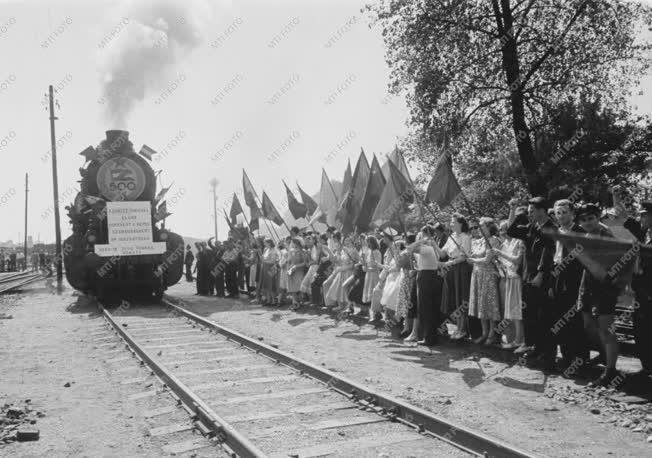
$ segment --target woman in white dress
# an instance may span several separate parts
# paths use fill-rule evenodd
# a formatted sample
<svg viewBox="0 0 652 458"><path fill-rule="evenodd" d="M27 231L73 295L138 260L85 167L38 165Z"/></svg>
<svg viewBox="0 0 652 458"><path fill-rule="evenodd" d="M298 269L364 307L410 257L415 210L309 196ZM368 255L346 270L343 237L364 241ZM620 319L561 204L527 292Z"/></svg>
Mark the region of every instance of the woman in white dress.
<svg viewBox="0 0 652 458"><path fill-rule="evenodd" d="M501 247L493 250L494 254L498 256L502 264L500 286L501 296L504 306L504 320L513 323L515 334L513 342L507 342L502 346L506 349L515 349L525 345L524 338L524 328L522 318L522 285L520 272L523 260L523 255L525 248L522 240L510 237L507 233L509 225L509 221L502 221L499 228L499 233L503 240Z"/></svg>
<svg viewBox="0 0 652 458"><path fill-rule="evenodd" d="M310 297L311 291L311 284L318 269L320 257L320 251L315 246L316 236L312 236L305 239L306 244L305 251L309 254L308 269L302 281L300 288L301 293Z"/></svg>
<svg viewBox="0 0 652 458"><path fill-rule="evenodd" d="M389 258L389 262L386 261L387 276L385 281L385 285L382 292L381 305L383 307L384 319L387 325L391 327L397 325L396 315L398 304L400 288L403 280L404 273L398 262L399 254L404 248L404 244L401 242L395 244L391 242L385 256ZM389 257L386 255L391 252Z"/></svg>
<svg viewBox="0 0 652 458"><path fill-rule="evenodd" d="M291 240L289 236L285 240L281 240L278 245L279 251L279 268L280 266L279 275L279 304L283 305L286 300L286 295L288 287L288 277L287 273L288 267L287 265L288 261L288 253L287 246Z"/></svg>
<svg viewBox="0 0 652 458"><path fill-rule="evenodd" d="M379 276L382 265L382 257L377 239L373 236L369 235L366 240L368 249L365 256L363 267L365 274L365 278L362 297L362 301L363 305L371 304L374 289L379 280ZM370 319L373 320L377 318L371 314Z"/></svg>
<svg viewBox="0 0 652 458"><path fill-rule="evenodd" d="M337 257L335 269L329 278L324 284L324 290L325 302L327 306L333 306L337 305L339 310L345 310L348 306L347 295L348 291L343 284L354 274L354 267L359 258L354 246L351 237L345 237L341 248Z"/></svg>

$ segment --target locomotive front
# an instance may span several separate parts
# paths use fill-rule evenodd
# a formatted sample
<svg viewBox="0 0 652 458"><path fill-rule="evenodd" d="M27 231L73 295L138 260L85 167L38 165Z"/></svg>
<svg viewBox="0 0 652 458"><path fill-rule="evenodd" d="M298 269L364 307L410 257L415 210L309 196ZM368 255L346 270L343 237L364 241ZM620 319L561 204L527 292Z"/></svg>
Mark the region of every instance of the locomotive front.
<svg viewBox="0 0 652 458"><path fill-rule="evenodd" d="M134 151L128 132L120 130L108 130L105 138L97 148L89 147L81 153L86 159L85 167L80 168L81 180L81 189L72 205L67 208L74 232L64 243L64 262L68 281L76 289L103 297L111 296L128 297L161 297L166 288L178 282L181 277L183 265L183 238L156 225L167 216L164 203L157 208L163 195L156 195L156 176L147 159Z"/></svg>

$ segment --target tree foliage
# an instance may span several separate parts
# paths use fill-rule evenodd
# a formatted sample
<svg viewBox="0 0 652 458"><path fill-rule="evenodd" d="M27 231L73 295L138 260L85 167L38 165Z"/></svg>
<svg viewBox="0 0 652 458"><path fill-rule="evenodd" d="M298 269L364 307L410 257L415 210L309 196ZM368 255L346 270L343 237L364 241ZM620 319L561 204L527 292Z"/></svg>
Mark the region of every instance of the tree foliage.
<svg viewBox="0 0 652 458"><path fill-rule="evenodd" d="M378 0L368 7L372 20L381 25L387 51L386 57L391 69L390 91L405 94L410 110L409 122L415 134L408 142L418 144L413 156L429 164L433 163L433 145L446 147L457 155L458 170L468 171L485 163L499 164L498 174L507 177L516 175L524 180L532 194L541 194L546 190L558 144L573 139L573 132L564 128L572 124L560 110L598 102L613 112L602 120L622 118L627 109L629 91L649 68L652 45L641 39L641 30L652 26L652 8L626 0ZM595 166L586 157L582 160L577 156L575 163L590 169ZM568 113L567 117L579 114L576 110Z"/></svg>

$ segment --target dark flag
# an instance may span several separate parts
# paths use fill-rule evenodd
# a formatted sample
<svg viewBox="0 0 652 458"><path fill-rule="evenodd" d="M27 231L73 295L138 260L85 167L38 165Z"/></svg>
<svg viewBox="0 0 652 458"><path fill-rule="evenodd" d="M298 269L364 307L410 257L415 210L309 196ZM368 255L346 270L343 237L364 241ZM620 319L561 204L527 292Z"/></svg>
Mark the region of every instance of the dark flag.
<svg viewBox="0 0 652 458"><path fill-rule="evenodd" d="M319 206L317 211L311 216L310 225L317 221L321 221L330 226L335 225L339 199L333 187L331 182L324 169L322 169L322 176L319 199Z"/></svg>
<svg viewBox="0 0 652 458"><path fill-rule="evenodd" d="M171 184L171 185L167 187L163 187L156 196L154 200L155 200L155 204L156 203L160 202L172 186L174 184Z"/></svg>
<svg viewBox="0 0 652 458"><path fill-rule="evenodd" d="M287 185L284 180L282 180L285 187L288 201L288 208L294 219L306 218L307 214L307 209L306 205L298 201L291 191Z"/></svg>
<svg viewBox="0 0 652 458"><path fill-rule="evenodd" d="M234 224L235 225L237 221L237 215L241 214L245 214L242 208L236 193L234 193L233 196L231 207L229 214L230 217L233 225Z"/></svg>
<svg viewBox="0 0 652 458"><path fill-rule="evenodd" d="M272 221L279 226L283 225L284 221L267 195L263 190L262 205L262 210L263 216L267 219Z"/></svg>
<svg viewBox="0 0 652 458"><path fill-rule="evenodd" d="M341 204L347 192L351 189L352 183L352 178L353 180L351 167L350 160L349 159L345 172L342 183L342 187L341 198L339 203Z"/></svg>
<svg viewBox="0 0 652 458"><path fill-rule="evenodd" d="M393 161L389 161L387 168L389 175L386 181L385 187L372 217L371 224L375 227L382 228L387 225L402 230L403 225L400 215L408 212L407 206L413 199L413 188L410 182L400 171Z"/></svg>
<svg viewBox="0 0 652 458"><path fill-rule="evenodd" d="M307 214L306 212L307 217L311 216L316 210L318 206L317 202L313 199L306 193L302 189L297 182L297 187L300 193L303 203L306 207Z"/></svg>
<svg viewBox="0 0 652 458"><path fill-rule="evenodd" d="M243 168L243 187L245 202L250 210L250 219L253 221L261 216L261 212L259 208L257 203L256 194L253 186L246 173Z"/></svg>
<svg viewBox="0 0 652 458"><path fill-rule="evenodd" d="M551 231L547 234L552 238L561 242L568 251L568 257L577 258L582 264L595 278L604 279L608 274L614 283L624 286L630 282L637 257L652 258L652 246L623 240L576 233L562 234L556 231Z"/></svg>
<svg viewBox="0 0 652 458"><path fill-rule="evenodd" d="M238 239L241 240L247 239L249 234L247 228L243 227L239 227L231 223L228 216L223 209L225 219L233 236Z"/></svg>
<svg viewBox="0 0 652 458"><path fill-rule="evenodd" d="M154 218L156 222L163 220L172 214L168 212L167 211L167 202L163 201L156 211Z"/></svg>
<svg viewBox="0 0 652 458"><path fill-rule="evenodd" d="M369 164L363 150L362 149L354 171L349 192L343 194L338 214L338 218L342 225L342 231L345 233L353 232L353 227L356 216L359 214L362 202L369 178L370 172Z"/></svg>
<svg viewBox="0 0 652 458"><path fill-rule="evenodd" d="M229 218L229 215L227 215L225 210L223 210L225 219L227 223L228 227L229 225L230 230L233 230L234 225L233 224Z"/></svg>
<svg viewBox="0 0 652 458"><path fill-rule="evenodd" d="M452 161L450 155L445 153L440 159L435 168L434 174L428 186L425 198L428 201L437 203L440 208L447 207L462 191L452 170Z"/></svg>
<svg viewBox="0 0 652 458"><path fill-rule="evenodd" d="M375 210L385 186L386 182L379 163L375 155L374 156L369 177L369 178L361 205L360 211L356 220L355 225L360 231L366 231L368 228Z"/></svg>

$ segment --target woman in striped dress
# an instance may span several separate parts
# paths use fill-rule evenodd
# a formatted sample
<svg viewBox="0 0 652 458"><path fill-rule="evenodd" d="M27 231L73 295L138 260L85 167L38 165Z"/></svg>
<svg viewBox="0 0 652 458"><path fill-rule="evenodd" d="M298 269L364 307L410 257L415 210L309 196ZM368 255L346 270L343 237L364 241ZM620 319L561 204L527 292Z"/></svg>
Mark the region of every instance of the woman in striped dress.
<svg viewBox="0 0 652 458"><path fill-rule="evenodd" d="M413 321L416 316L416 305L413 292L416 275L414 267L413 255L405 248L401 251L398 260L398 265L401 269L403 274L401 281L398 300L396 316L397 321L403 319L403 331L401 334L402 338L411 334ZM406 234L406 244L409 245L415 242L415 234Z"/></svg>

